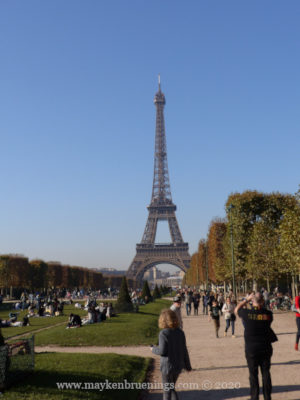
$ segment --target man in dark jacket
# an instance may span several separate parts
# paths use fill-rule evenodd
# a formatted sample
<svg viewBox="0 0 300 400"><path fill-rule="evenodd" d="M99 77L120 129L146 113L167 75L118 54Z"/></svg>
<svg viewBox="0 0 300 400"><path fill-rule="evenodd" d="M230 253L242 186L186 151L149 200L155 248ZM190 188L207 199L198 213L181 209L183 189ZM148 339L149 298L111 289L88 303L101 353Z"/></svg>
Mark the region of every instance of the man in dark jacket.
<svg viewBox="0 0 300 400"><path fill-rule="evenodd" d="M234 312L241 318L242 318L245 329L244 335L245 343L245 351L249 372L251 400L259 400L259 394L258 369L260 365L262 375L264 400L271 400L271 395L272 387L270 371L271 361L271 357L273 352L271 343L277 339L270 326L273 320L273 314L263 306L264 302L263 297L259 291L257 293L248 295L245 300L239 303ZM247 308L246 304L252 301L252 305L251 309ZM272 339L272 333L274 337Z"/></svg>

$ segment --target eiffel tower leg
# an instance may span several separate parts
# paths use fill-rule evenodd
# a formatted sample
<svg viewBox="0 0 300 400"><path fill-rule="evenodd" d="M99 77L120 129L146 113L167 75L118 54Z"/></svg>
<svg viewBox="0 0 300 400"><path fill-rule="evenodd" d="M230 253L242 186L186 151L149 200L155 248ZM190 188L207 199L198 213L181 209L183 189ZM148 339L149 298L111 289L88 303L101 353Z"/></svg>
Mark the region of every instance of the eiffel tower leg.
<svg viewBox="0 0 300 400"><path fill-rule="evenodd" d="M157 228L157 218L154 216L149 215L147 221L145 229L142 240L142 243L154 243L155 239L156 232Z"/></svg>
<svg viewBox="0 0 300 400"><path fill-rule="evenodd" d="M169 227L170 233L172 240L173 243L182 243L183 241L182 237L175 214L174 216L168 218Z"/></svg>

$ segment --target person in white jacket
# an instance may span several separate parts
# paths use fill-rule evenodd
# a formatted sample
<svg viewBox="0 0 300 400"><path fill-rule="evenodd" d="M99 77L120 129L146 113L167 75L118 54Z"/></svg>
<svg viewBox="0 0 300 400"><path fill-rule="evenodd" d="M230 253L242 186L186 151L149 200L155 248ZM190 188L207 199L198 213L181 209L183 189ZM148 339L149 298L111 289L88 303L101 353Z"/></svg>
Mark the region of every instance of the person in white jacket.
<svg viewBox="0 0 300 400"><path fill-rule="evenodd" d="M222 308L222 312L223 312L225 319L226 326L225 329L224 336L227 336L227 332L231 324L232 332L232 338L235 338L235 334L234 336L235 330L235 321L236 317L234 313L235 305L236 304L232 303L230 297L228 297L227 296L226 301Z"/></svg>

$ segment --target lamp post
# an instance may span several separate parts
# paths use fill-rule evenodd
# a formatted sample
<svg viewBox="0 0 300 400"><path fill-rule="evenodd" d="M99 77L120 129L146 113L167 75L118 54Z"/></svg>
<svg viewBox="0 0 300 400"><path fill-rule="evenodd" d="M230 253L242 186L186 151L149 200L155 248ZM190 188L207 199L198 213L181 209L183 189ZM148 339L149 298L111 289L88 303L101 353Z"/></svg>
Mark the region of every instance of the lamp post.
<svg viewBox="0 0 300 400"><path fill-rule="evenodd" d="M205 260L206 276L206 290L208 290L208 253L207 242L205 245Z"/></svg>
<svg viewBox="0 0 300 400"><path fill-rule="evenodd" d="M233 233L232 214L232 210L234 207L235 206L231 203L227 208L228 213L229 211L230 223L230 231L231 241L232 259L232 285L233 293L236 300L236 292L235 273L235 268L234 249L234 242Z"/></svg>

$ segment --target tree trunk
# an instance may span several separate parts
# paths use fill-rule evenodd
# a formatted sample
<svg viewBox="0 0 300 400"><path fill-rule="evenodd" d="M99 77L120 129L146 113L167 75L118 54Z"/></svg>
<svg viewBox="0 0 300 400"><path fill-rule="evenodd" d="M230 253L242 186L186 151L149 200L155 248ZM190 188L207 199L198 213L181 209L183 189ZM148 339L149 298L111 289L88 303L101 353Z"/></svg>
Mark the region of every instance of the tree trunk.
<svg viewBox="0 0 300 400"><path fill-rule="evenodd" d="M226 292L226 282L224 280L224 296Z"/></svg>
<svg viewBox="0 0 300 400"><path fill-rule="evenodd" d="M255 291L256 293L257 289L257 282L254 278L253 281L253 286L252 287L253 291Z"/></svg>
<svg viewBox="0 0 300 400"><path fill-rule="evenodd" d="M292 275L292 294L293 300L295 297L295 277L293 273Z"/></svg>
<svg viewBox="0 0 300 400"><path fill-rule="evenodd" d="M268 276L266 282L267 280L267 290L269 294L270 292L270 281Z"/></svg>

